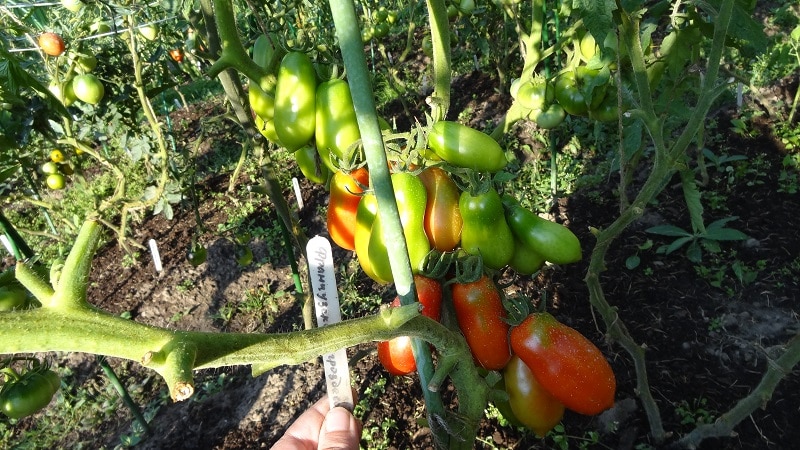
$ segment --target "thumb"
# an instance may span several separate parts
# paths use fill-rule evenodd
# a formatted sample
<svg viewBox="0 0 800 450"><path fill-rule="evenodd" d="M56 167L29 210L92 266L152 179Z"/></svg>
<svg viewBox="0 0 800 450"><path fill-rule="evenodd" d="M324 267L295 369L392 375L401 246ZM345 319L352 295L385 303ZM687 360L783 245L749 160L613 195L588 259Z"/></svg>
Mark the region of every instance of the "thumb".
<svg viewBox="0 0 800 450"><path fill-rule="evenodd" d="M353 415L347 409L337 406L330 410L326 416L320 433L318 449L323 450L349 450L353 449L357 450L359 446L361 427Z"/></svg>

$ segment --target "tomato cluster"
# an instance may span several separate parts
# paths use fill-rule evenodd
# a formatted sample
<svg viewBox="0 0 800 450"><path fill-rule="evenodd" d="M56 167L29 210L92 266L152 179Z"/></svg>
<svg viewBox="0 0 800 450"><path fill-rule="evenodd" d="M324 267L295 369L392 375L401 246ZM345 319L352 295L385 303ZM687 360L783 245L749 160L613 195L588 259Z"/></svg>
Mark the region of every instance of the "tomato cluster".
<svg viewBox="0 0 800 450"><path fill-rule="evenodd" d="M40 167L40 171L45 178L45 184L52 190L60 190L65 187L68 177L74 173L72 165L68 162L62 150L55 149L50 152L50 160L44 163Z"/></svg>

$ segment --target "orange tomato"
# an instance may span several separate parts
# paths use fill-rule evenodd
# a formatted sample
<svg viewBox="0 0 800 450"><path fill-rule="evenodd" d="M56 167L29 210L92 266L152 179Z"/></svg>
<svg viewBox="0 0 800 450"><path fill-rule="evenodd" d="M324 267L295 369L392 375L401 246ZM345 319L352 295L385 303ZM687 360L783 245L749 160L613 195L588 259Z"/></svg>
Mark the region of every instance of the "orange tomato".
<svg viewBox="0 0 800 450"><path fill-rule="evenodd" d="M357 208L363 192L362 186L369 186L369 174L365 166L348 173L337 171L332 178L330 188L330 197L327 215L327 227L331 238L337 245L348 250L355 250L354 234Z"/></svg>

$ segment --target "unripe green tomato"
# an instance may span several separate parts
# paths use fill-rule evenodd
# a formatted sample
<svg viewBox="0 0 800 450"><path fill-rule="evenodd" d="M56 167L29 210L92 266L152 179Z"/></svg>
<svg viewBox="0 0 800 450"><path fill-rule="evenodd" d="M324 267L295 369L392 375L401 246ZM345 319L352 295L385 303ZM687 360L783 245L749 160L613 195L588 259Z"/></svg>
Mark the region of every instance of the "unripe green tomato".
<svg viewBox="0 0 800 450"><path fill-rule="evenodd" d="M56 163L52 161L49 161L41 165L41 172L48 175L57 173L58 171L58 167Z"/></svg>
<svg viewBox="0 0 800 450"><path fill-rule="evenodd" d="M339 79L334 79L322 83L318 86L315 97L316 101L315 117L315 138L317 149L323 157L323 161L331 170L336 171L332 159L342 161L346 164L353 160L353 155L349 152L352 145L361 138L350 89L346 81Z"/></svg>
<svg viewBox="0 0 800 450"><path fill-rule="evenodd" d="M463 221L461 236L461 245L463 250L471 255L481 255L485 266L494 269L500 269L511 261L514 251L514 238L503 213L503 205L499 195L495 189L491 188L486 192L475 195L465 191L460 195L459 206Z"/></svg>
<svg viewBox="0 0 800 450"><path fill-rule="evenodd" d="M516 99L524 107L534 110L543 110L554 101L555 96L555 92L551 84L542 78L536 78L521 84L517 93Z"/></svg>
<svg viewBox="0 0 800 450"><path fill-rule="evenodd" d="M534 120L541 129L552 129L558 126L564 121L566 114L564 108L557 103L553 103L546 109L542 111L538 111Z"/></svg>
<svg viewBox="0 0 800 450"><path fill-rule="evenodd" d="M90 55L82 55L76 60L77 68L83 73L90 73L96 68L97 64L97 57Z"/></svg>
<svg viewBox="0 0 800 450"><path fill-rule="evenodd" d="M255 83L251 82L248 87L248 97L251 108L253 112L265 120L269 120L274 119L275 101L273 96L265 92Z"/></svg>
<svg viewBox="0 0 800 450"><path fill-rule="evenodd" d="M428 136L428 146L441 158L449 163L459 167L471 169L476 171L494 173L504 168L508 162L505 153L498 143L487 134L456 122L448 121L440 121L434 124Z"/></svg>
<svg viewBox="0 0 800 450"><path fill-rule="evenodd" d="M467 15L471 15L474 11L476 6L475 1L476 0L461 0L459 4L458 8L462 14Z"/></svg>
<svg viewBox="0 0 800 450"><path fill-rule="evenodd" d="M61 85L54 83L50 84L48 88L53 95L66 107L71 106L77 98L76 97L72 85L72 80L69 80L63 83L64 89L62 93Z"/></svg>
<svg viewBox="0 0 800 450"><path fill-rule="evenodd" d="M46 183L49 188L53 190L62 190L65 186L65 179L63 175L59 173L54 173L49 175L48 175L46 179Z"/></svg>
<svg viewBox="0 0 800 450"><path fill-rule="evenodd" d="M138 28L139 33L146 39L150 41L154 41L158 37L159 33L159 28L157 24L154 23L152 24L145 25Z"/></svg>
<svg viewBox="0 0 800 450"><path fill-rule="evenodd" d="M313 137L315 130L315 110L316 74L311 61L305 53L293 51L286 54L282 61L278 72L275 95L275 110L274 114L275 128L278 138L288 150L295 151L307 143Z"/></svg>
<svg viewBox="0 0 800 450"><path fill-rule="evenodd" d="M73 78L72 84L72 88L76 98L90 104L96 104L100 102L104 95L104 86L93 74L82 74Z"/></svg>

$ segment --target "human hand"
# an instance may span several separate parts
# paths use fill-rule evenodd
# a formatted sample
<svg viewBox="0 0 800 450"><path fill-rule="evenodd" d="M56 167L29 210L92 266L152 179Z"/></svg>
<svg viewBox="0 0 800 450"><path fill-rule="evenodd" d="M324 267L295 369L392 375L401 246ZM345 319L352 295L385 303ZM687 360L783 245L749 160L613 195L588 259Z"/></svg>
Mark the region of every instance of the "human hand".
<svg viewBox="0 0 800 450"><path fill-rule="evenodd" d="M361 431L361 425L355 418L350 411L342 407L330 408L330 403L328 397L324 396L296 420L286 431L284 435L273 445L272 450L324 450L328 449L351 450L358 450Z"/></svg>

